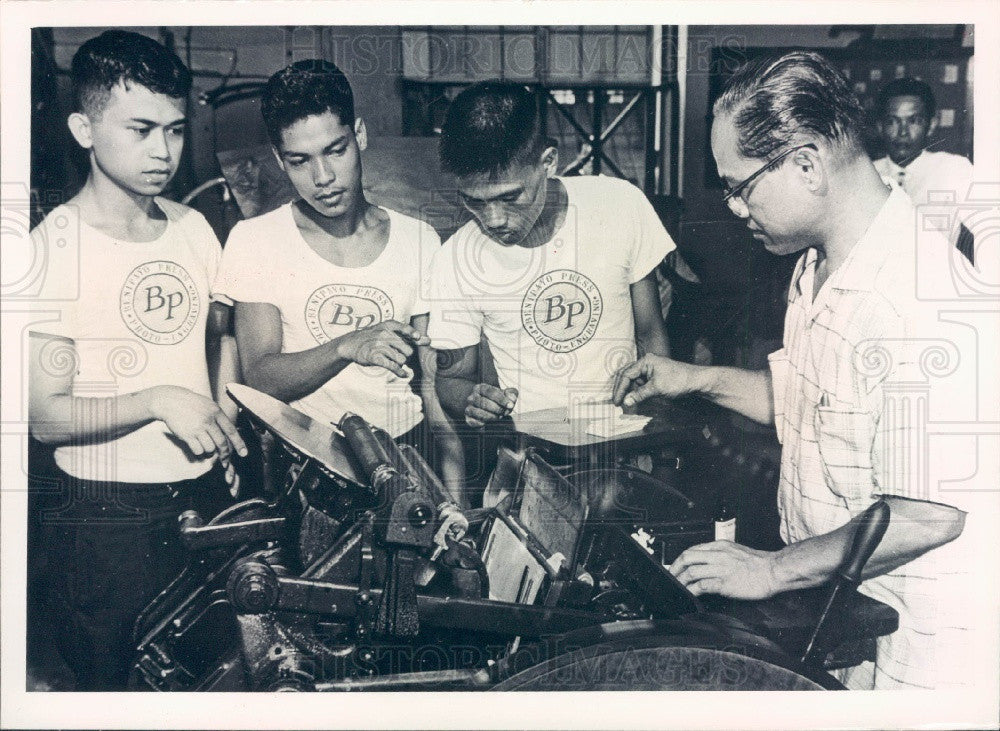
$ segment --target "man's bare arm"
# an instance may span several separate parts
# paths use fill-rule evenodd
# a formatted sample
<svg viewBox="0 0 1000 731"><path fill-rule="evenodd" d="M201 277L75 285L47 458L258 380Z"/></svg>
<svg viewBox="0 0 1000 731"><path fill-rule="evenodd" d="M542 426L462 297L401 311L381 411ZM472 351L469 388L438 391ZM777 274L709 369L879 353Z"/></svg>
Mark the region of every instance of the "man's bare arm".
<svg viewBox="0 0 1000 731"><path fill-rule="evenodd" d="M247 385L286 402L299 399L315 391L352 363L381 366L401 377L408 376L403 367L415 345L428 345L430 340L407 324L389 321L344 335L304 351L289 353L281 353L283 333L279 309L272 304L236 302L236 337L245 381Z"/></svg>
<svg viewBox="0 0 1000 731"><path fill-rule="evenodd" d="M509 415L516 403L518 392L515 388L500 389L494 371L482 372L480 356L481 344L458 349L438 351L436 388L440 402L449 416L456 421L464 420L469 426L480 427Z"/></svg>
<svg viewBox="0 0 1000 731"><path fill-rule="evenodd" d="M428 346L420 346L418 350L421 368L419 390L422 399L425 417L433 435L433 439L438 456L442 481L457 504L464 505L461 491L465 481L465 463L462 445L451 422L445 414L436 392L436 352ZM421 333L427 333L428 315L421 315L411 319L411 325Z"/></svg>
<svg viewBox="0 0 1000 731"><path fill-rule="evenodd" d="M227 384L241 382L241 374L235 337L231 332L231 322L232 308L219 302L211 302L206 330L206 356L212 392L216 401L229 418L235 422L238 410L236 405L229 397L225 389Z"/></svg>
<svg viewBox="0 0 1000 731"><path fill-rule="evenodd" d="M156 420L163 421L171 432L185 443L193 455L200 456L216 452L221 456L227 456L232 448L245 456L246 448L235 427L214 401L184 388L170 385L157 386L118 396L106 397L77 397L72 394L77 355L73 340L33 333L30 337L29 390L29 418L32 434L41 442L56 446L114 439Z"/></svg>
<svg viewBox="0 0 1000 731"><path fill-rule="evenodd" d="M753 371L729 367L693 365L654 355L647 355L617 373L613 394L614 403L628 407L633 406L652 396L678 397L693 394L700 395L720 405L761 423L769 424L774 422L772 383L769 370Z"/></svg>
<svg viewBox="0 0 1000 731"><path fill-rule="evenodd" d="M670 568L677 578L696 594L710 593L745 599L762 599L781 592L818 586L831 579L845 558L861 519L860 515L840 528L828 533L791 544L776 552L760 551L727 541L718 541L693 547L682 553ZM865 567L862 577L866 579L889 572L958 537L964 528L965 513L949 506L931 502L886 496L890 509L890 522L884 537Z"/></svg>
<svg viewBox="0 0 1000 731"><path fill-rule="evenodd" d="M468 399L479 382L479 344L464 348L449 350L440 350L436 351L435 386L438 399L446 414L452 419L460 422L465 420L465 410Z"/></svg>
<svg viewBox="0 0 1000 731"><path fill-rule="evenodd" d="M661 309L655 269L630 287L636 339L639 356L646 354L653 354L668 357L670 352L668 339Z"/></svg>

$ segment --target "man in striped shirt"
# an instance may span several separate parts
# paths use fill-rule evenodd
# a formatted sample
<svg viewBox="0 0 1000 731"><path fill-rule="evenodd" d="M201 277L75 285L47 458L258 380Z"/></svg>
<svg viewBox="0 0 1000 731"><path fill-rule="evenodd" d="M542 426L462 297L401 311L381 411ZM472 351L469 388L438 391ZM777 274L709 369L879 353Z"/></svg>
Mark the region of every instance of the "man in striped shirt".
<svg viewBox="0 0 1000 731"><path fill-rule="evenodd" d="M861 141L862 110L842 77L818 53L794 52L747 66L734 76L715 105L711 139L719 174L727 186L726 201L768 251L777 254L802 253L790 285L783 348L770 356L769 369L760 372L691 365L649 355L619 372L614 401L629 407L651 396L697 393L760 422L775 423L782 450L778 505L785 548L775 552L758 551L722 540L687 549L670 569L691 591L752 599L822 584L832 578L852 541L859 515L879 497L889 502L892 517L884 538L865 569L862 591L894 607L900 614L900 630L879 640L876 662L850 669L841 678L849 688L932 688L961 683L963 673L957 671L968 636L965 614L948 606L961 592L969 562L966 523L968 504L927 477L926 406L952 398L941 359L928 366L942 347L939 318L916 295L915 248L927 245L911 203L903 192L886 185L866 156ZM946 251L949 243L934 232L931 250Z"/></svg>

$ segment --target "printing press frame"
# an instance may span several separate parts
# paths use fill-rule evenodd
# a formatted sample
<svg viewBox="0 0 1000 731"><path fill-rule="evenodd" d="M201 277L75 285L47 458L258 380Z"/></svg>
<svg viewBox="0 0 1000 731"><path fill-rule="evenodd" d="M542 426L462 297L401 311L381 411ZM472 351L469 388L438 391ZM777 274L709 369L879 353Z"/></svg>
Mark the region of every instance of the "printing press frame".
<svg viewBox="0 0 1000 731"><path fill-rule="evenodd" d="M806 665L796 659L823 603L819 593L799 592L765 603L716 602L709 612L631 537L632 518L617 519L605 509L588 521L590 487L559 474L530 449L506 454L519 468L500 465L493 475L517 475L501 503L464 514L479 542L447 540L448 548L434 562L433 534L448 499L440 483L413 448L395 446L385 433L356 420L353 429L374 438L359 445L337 432L247 387L231 386L232 395L256 425L274 436L290 466L283 484L271 500L251 499L229 508L206 525L194 513L181 516L181 537L192 555L185 571L142 613L135 625L137 656L132 681L134 688L162 690L327 690L838 689L822 662ZM546 579L536 594L509 601L488 598L490 578L484 560L487 538L500 527L519 536ZM832 624L861 630L866 639L895 630L893 610L859 597ZM825 640L831 647L843 640L833 631ZM839 665L859 662L856 652ZM799 630L787 632L789 616Z"/></svg>

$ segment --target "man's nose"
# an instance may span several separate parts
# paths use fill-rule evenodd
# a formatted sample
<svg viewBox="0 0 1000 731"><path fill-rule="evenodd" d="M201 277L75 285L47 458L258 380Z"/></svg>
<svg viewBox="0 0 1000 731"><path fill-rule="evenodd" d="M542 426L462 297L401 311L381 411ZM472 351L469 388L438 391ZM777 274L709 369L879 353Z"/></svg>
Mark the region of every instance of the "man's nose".
<svg viewBox="0 0 1000 731"><path fill-rule="evenodd" d="M318 159L314 164L312 168L312 175L314 184L318 187L322 187L336 181L336 174L333 166L323 159Z"/></svg>
<svg viewBox="0 0 1000 731"><path fill-rule="evenodd" d="M740 195L735 195L725 200L732 213L742 220L749 218L749 209L747 204Z"/></svg>
<svg viewBox="0 0 1000 731"><path fill-rule="evenodd" d="M164 130L150 134L150 142L151 146L150 151L151 156L159 160L169 162L171 158L170 146L168 136L170 133Z"/></svg>
<svg viewBox="0 0 1000 731"><path fill-rule="evenodd" d="M483 210L482 219L484 226L490 229L497 229L502 228L506 225L507 219L506 209L503 206L495 204L487 204Z"/></svg>

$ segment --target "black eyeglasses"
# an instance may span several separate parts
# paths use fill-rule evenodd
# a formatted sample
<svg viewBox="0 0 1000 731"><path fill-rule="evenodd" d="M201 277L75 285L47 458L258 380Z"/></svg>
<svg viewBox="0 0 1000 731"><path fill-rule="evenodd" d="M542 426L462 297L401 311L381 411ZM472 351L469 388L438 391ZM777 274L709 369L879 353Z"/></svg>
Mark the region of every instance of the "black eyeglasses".
<svg viewBox="0 0 1000 731"><path fill-rule="evenodd" d="M742 197L737 197L748 185L794 152L807 147L817 149L814 143L806 143L788 149L769 160L751 175L731 188L724 187L724 200L736 214L740 215L741 210L746 208L746 202Z"/></svg>

